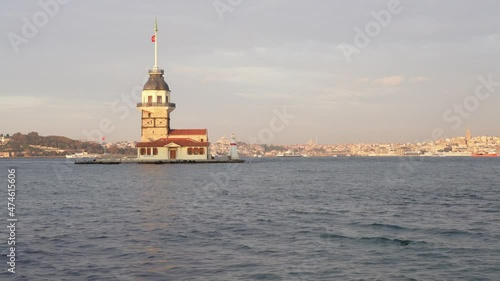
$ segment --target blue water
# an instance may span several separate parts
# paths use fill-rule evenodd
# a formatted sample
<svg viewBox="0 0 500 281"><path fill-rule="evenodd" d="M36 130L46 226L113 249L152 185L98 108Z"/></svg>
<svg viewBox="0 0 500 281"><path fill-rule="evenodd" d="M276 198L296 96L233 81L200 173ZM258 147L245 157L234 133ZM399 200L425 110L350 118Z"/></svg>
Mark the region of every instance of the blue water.
<svg viewBox="0 0 500 281"><path fill-rule="evenodd" d="M7 230L1 230L0 247L3 258L0 280L296 280L500 280L500 159L448 158L353 158L291 158L259 159L243 164L197 165L74 165L62 159L17 159L0 161L1 204L7 205L6 176L8 167L16 167L18 180L16 203L18 220L16 275L7 273ZM6 225L7 209L1 208L1 217Z"/></svg>

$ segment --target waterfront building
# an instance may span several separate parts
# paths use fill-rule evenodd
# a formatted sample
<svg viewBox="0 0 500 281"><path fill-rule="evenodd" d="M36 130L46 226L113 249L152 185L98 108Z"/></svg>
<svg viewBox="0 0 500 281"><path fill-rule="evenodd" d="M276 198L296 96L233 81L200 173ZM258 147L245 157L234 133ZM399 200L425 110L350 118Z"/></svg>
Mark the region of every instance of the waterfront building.
<svg viewBox="0 0 500 281"><path fill-rule="evenodd" d="M16 156L16 152L12 151L0 151L0 158L5 158L14 157Z"/></svg>
<svg viewBox="0 0 500 281"><path fill-rule="evenodd" d="M149 78L143 87L141 103L137 103L137 107L141 114L141 142L136 144L138 160L201 160L208 159L209 151L208 129L172 129L171 124L171 114L176 108L176 104L172 102L170 89L164 78L164 70L158 67L158 29L156 20L155 18L154 34L151 39L154 44L154 66L149 72Z"/></svg>

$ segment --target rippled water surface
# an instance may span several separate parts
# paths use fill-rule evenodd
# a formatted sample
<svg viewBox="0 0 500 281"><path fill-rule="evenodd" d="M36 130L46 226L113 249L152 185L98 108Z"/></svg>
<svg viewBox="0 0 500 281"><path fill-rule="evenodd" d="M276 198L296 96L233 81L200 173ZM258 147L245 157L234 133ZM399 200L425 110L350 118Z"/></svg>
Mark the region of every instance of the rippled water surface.
<svg viewBox="0 0 500 281"><path fill-rule="evenodd" d="M500 280L500 159L444 158L354 158L293 158L259 159L244 164L196 165L73 165L62 159L17 159L0 161L0 180L4 190L2 204L7 205L6 176L8 166L17 168L18 257L14 279L19 280ZM6 272L7 233L4 228L0 245L4 262L0 280L8 280L14 277ZM5 218L8 211L3 207L0 217Z"/></svg>

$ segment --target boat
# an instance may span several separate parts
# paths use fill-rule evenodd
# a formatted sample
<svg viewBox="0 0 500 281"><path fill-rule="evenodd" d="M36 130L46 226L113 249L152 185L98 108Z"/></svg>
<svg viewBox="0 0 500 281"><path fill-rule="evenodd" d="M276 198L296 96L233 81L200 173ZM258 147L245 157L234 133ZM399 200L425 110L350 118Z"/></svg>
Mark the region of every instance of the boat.
<svg viewBox="0 0 500 281"><path fill-rule="evenodd" d="M88 153L84 151L84 152L72 154L70 155L66 155L66 158L71 159L93 159L97 158L98 155L96 154L88 154Z"/></svg>
<svg viewBox="0 0 500 281"><path fill-rule="evenodd" d="M490 152L486 153L484 152L479 152L481 153L476 153L472 154L472 157L498 157L498 154L495 152Z"/></svg>
<svg viewBox="0 0 500 281"><path fill-rule="evenodd" d="M443 152L438 156L449 157L468 157L472 156L472 153L468 152Z"/></svg>
<svg viewBox="0 0 500 281"><path fill-rule="evenodd" d="M302 155L298 154L296 154L292 151L289 150L284 153L281 153L275 156L279 157L303 157Z"/></svg>

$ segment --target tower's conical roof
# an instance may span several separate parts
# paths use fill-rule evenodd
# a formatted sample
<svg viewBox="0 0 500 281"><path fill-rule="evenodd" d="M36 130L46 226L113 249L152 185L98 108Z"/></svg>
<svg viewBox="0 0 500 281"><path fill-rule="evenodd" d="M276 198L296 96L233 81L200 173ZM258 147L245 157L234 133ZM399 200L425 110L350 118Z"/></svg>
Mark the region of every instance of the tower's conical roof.
<svg viewBox="0 0 500 281"><path fill-rule="evenodd" d="M164 74L164 70L154 69L149 71L149 77L148 81L144 84L143 90L163 90L170 91L168 84L165 82L163 74Z"/></svg>

